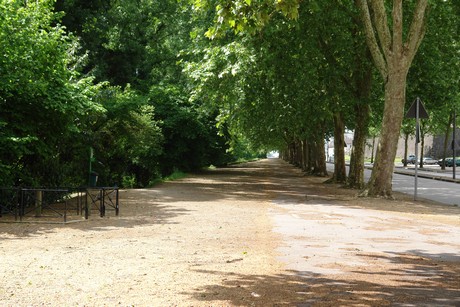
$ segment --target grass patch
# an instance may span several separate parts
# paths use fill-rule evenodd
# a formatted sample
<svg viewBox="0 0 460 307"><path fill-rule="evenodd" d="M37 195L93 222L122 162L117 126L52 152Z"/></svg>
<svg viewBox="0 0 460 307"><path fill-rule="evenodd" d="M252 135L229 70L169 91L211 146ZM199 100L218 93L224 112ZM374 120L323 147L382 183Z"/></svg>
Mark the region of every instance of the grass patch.
<svg viewBox="0 0 460 307"><path fill-rule="evenodd" d="M172 181L184 178L188 176L188 174L181 171L174 171L173 173L163 179L163 181Z"/></svg>
<svg viewBox="0 0 460 307"><path fill-rule="evenodd" d="M188 174L181 171L174 171L173 173L168 176L161 178L157 178L149 182L148 187L151 188L155 186L156 185L163 183L163 182L172 181L184 178L188 176Z"/></svg>
<svg viewBox="0 0 460 307"><path fill-rule="evenodd" d="M241 158L237 160L232 162L228 163L228 165L232 165L245 163L250 162L254 162L260 160L260 158L253 158L247 159Z"/></svg>

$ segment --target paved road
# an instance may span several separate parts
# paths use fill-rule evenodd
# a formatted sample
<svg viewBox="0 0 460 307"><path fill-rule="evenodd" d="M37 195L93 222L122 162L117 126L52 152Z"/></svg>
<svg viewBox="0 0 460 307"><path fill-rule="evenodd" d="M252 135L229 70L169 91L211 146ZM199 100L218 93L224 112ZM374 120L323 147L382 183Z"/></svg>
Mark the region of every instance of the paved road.
<svg viewBox="0 0 460 307"><path fill-rule="evenodd" d="M451 168L445 172L441 172L433 166L432 169L422 170L418 170L417 191L417 198L424 198L446 204L460 206L460 178L460 174L458 171L456 176L458 183L440 180L441 179L448 180L452 180L452 170ZM397 166L393 178L393 190L395 191L414 195L414 168L405 168ZM365 176L366 180L369 180L371 173L371 169L365 169ZM333 164L328 163L328 170L333 171ZM426 177L437 178L435 179L422 178Z"/></svg>

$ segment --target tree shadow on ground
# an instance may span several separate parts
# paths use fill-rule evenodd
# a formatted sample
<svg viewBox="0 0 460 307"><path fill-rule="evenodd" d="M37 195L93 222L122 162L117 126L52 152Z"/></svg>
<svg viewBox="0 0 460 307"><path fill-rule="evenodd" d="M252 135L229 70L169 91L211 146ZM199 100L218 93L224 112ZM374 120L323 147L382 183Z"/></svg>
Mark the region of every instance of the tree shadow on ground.
<svg viewBox="0 0 460 307"><path fill-rule="evenodd" d="M234 306L460 306L460 267L457 262L436 262L431 259L409 254L397 254L393 256L381 256L383 260L393 263L395 268L387 272L372 271L372 267L342 275L328 276L305 271L289 271L285 274L271 275L246 275L203 270L198 272L204 274L221 275L225 276L221 284L202 287L191 293L185 293L194 299L210 305L217 301L225 301Z"/></svg>

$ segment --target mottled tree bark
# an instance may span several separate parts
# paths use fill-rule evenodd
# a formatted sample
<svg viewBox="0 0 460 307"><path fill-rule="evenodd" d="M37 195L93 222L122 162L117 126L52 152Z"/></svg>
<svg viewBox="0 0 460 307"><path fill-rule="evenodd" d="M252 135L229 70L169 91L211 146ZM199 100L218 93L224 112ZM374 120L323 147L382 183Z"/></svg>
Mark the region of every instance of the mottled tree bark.
<svg viewBox="0 0 460 307"><path fill-rule="evenodd" d="M312 174L316 176L326 177L328 174L326 164L326 158L324 142L324 134L325 133L321 132L315 136L314 145L313 143L314 159L314 163L312 171ZM320 131L322 130L317 130Z"/></svg>
<svg viewBox="0 0 460 307"><path fill-rule="evenodd" d="M310 164L308 163L309 157L309 150L308 141L309 140L306 139L302 140L302 170L306 172L309 172L308 165Z"/></svg>
<svg viewBox="0 0 460 307"><path fill-rule="evenodd" d="M445 160L447 156L447 152L448 144L450 137L451 125L453 118L452 112L451 114L450 112L449 118L446 129L446 131L444 139L443 150L443 154L442 158L444 162L443 164L442 162L441 169L444 170L445 170L446 165L445 164Z"/></svg>
<svg viewBox="0 0 460 307"><path fill-rule="evenodd" d="M389 76L385 89L385 104L381 134L377 148L376 158L368 188L368 195L373 196L378 196L392 198L392 180L396 153L400 130L404 114L405 89L407 69L403 72L404 67L400 67L394 62L390 69Z"/></svg>
<svg viewBox="0 0 460 307"><path fill-rule="evenodd" d="M353 142L353 148L350 160L350 167L347 184L351 188L363 189L365 185L364 178L364 161L365 157L366 141L368 134L370 115L369 99L370 99L372 80L372 67L370 67L364 59L370 60L370 55L367 51L365 57L360 57L356 59L356 70L354 73L354 81L356 89L354 95L357 101L356 101L354 106L355 114L355 128Z"/></svg>
<svg viewBox="0 0 460 307"><path fill-rule="evenodd" d="M341 112L336 112L333 114L334 124L334 172L333 176L332 181L338 183L345 183L347 178L346 174L345 155L345 142L344 138L345 128L345 124Z"/></svg>
<svg viewBox="0 0 460 307"><path fill-rule="evenodd" d="M364 176L364 169L365 149L368 130L370 111L369 104L365 103L359 103L355 105L355 111L357 118L353 142L353 149L350 161L350 169L348 179L348 186L352 188L362 189L365 185Z"/></svg>

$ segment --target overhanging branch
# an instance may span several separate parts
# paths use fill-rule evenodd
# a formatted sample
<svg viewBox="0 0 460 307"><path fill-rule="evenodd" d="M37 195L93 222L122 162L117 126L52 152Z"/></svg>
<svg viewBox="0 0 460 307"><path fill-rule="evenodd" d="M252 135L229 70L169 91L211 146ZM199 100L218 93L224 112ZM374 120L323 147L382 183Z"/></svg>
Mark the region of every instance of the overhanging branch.
<svg viewBox="0 0 460 307"><path fill-rule="evenodd" d="M363 23L366 37L367 44L371 53L372 57L377 68L381 74L384 80L387 80L388 72L386 62L384 57L379 47L375 33L372 23L367 0L355 0L355 3L360 10L361 11L360 15Z"/></svg>
<svg viewBox="0 0 460 307"><path fill-rule="evenodd" d="M405 45L405 49L406 53L405 55L409 63L411 63L420 45L425 33L426 15L426 11L428 4L428 0L418 0L416 6L415 10L410 27L407 43Z"/></svg>

